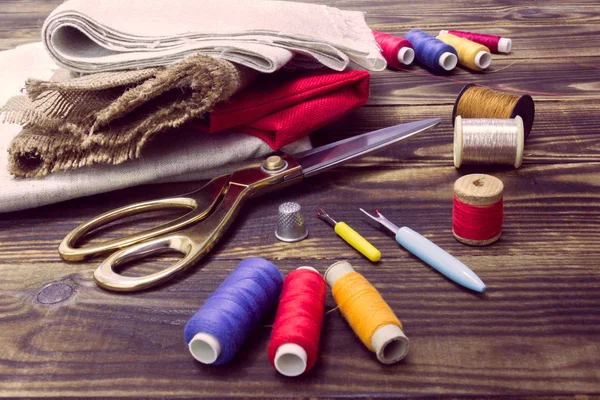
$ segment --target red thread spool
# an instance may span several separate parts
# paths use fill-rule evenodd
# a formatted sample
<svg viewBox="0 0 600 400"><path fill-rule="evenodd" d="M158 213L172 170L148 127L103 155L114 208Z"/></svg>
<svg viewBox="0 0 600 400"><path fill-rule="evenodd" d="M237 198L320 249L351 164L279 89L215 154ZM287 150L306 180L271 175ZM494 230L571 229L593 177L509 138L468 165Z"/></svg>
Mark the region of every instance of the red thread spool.
<svg viewBox="0 0 600 400"><path fill-rule="evenodd" d="M403 38L376 31L372 31L376 41L381 48L381 52L390 67L397 69L401 69L405 66L409 65L414 61L415 55L411 42Z"/></svg>
<svg viewBox="0 0 600 400"><path fill-rule="evenodd" d="M311 369L316 362L323 318L326 293L326 283L323 277L314 269L310 267L301 267L289 273L285 279L268 349L268 357L270 361L281 374L288 376L297 376Z"/></svg>
<svg viewBox="0 0 600 400"><path fill-rule="evenodd" d="M441 30L439 34L447 33L467 39L483 45L487 47L493 53L509 53L511 49L512 45L512 40L508 38L504 38L499 36L482 34L471 32L452 30Z"/></svg>
<svg viewBox="0 0 600 400"><path fill-rule="evenodd" d="M454 185L454 201L452 218L453 224L453 235L459 241L466 244L477 246L489 245L499 239L502 231L503 213L503 202L502 198L503 184L500 180L492 176L483 174L471 174L459 178Z"/></svg>

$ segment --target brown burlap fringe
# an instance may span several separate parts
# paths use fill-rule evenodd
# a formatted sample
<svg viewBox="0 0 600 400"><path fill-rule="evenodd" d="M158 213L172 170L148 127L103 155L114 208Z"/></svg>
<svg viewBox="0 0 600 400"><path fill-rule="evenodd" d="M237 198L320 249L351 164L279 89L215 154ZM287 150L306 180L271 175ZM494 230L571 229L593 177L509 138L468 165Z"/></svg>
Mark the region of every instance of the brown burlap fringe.
<svg viewBox="0 0 600 400"><path fill-rule="evenodd" d="M254 76L252 71L223 60L201 55L195 55L169 67L93 74L79 77L72 77L64 70L60 70L50 81L30 80L26 83L27 94L11 98L1 110L5 121L23 124L24 128L13 140L9 148L9 172L18 177L40 177L56 171L72 169L99 163L116 164L139 157L146 142L155 134L181 125L208 112L216 103L228 99Z"/></svg>

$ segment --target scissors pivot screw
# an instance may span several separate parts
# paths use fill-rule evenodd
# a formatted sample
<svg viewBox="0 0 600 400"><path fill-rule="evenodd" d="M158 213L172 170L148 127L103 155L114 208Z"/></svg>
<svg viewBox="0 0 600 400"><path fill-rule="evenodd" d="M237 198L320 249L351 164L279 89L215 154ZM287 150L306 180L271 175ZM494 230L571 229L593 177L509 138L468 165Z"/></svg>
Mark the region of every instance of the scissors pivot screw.
<svg viewBox="0 0 600 400"><path fill-rule="evenodd" d="M274 155L276 156L271 156L269 157L263 162L262 167L263 170L268 173L272 173L277 172L285 168L287 164L285 160L279 156Z"/></svg>

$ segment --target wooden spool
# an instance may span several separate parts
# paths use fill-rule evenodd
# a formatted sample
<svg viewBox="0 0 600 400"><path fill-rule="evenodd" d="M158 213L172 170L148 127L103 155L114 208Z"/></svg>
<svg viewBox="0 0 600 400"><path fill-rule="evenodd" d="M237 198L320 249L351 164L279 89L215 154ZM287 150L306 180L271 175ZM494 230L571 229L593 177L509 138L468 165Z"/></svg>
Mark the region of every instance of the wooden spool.
<svg viewBox="0 0 600 400"><path fill-rule="evenodd" d="M461 177L454 183L454 192L456 196L461 202L477 207L488 207L500 201L503 193L503 184L501 180L492 176L484 174L472 174ZM480 246L484 246L495 242L500 238L501 232L494 237L486 240L472 240L460 237L453 230L453 234L456 239L461 242L469 245Z"/></svg>

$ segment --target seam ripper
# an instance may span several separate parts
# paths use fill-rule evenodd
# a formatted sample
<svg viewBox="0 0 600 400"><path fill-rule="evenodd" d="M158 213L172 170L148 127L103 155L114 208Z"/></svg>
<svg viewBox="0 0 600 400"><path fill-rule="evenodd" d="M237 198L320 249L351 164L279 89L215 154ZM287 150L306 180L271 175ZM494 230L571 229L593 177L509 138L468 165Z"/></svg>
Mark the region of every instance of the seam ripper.
<svg viewBox="0 0 600 400"><path fill-rule="evenodd" d="M376 248L361 235L344 222L337 222L330 217L322 208L318 209L317 216L331 225L336 233L340 237L371 261L376 263L381 257L381 252Z"/></svg>
<svg viewBox="0 0 600 400"><path fill-rule="evenodd" d="M474 272L464 264L428 239L408 227L404 227L400 228L386 218L376 209L377 217L370 214L360 207L361 211L369 217L387 228L395 234L395 238L397 242L410 252L453 281L465 287L478 292L485 292L486 286Z"/></svg>

